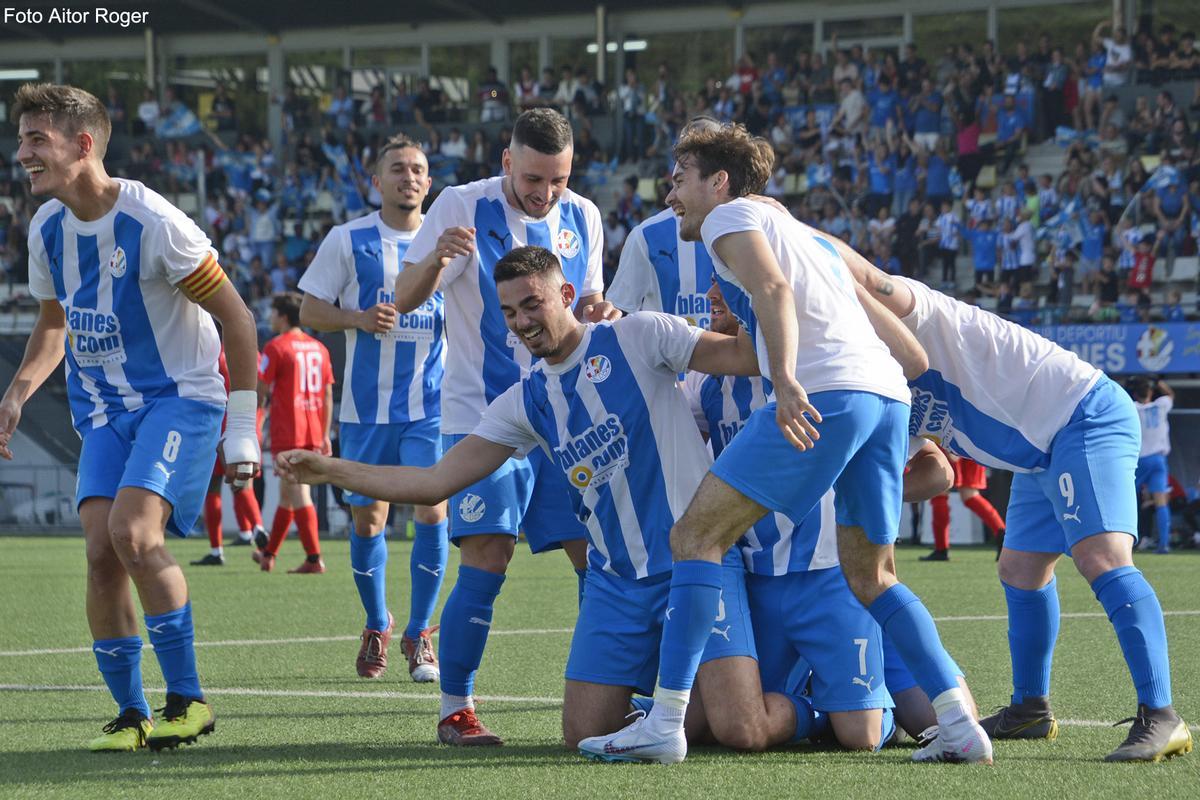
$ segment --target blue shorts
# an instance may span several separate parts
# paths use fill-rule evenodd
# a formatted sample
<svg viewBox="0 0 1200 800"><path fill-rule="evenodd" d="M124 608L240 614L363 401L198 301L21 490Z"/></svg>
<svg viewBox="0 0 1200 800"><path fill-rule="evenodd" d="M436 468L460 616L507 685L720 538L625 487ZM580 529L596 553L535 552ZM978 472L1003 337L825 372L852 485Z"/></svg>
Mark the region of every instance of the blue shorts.
<svg viewBox="0 0 1200 800"><path fill-rule="evenodd" d="M516 537L523 530L532 552L537 553L560 548L563 541L588 538L587 527L578 519L570 499L579 492L568 484L565 476L539 449L530 453L527 459L511 458L488 477L453 495L449 501L449 535L452 542L471 535L506 533ZM447 451L466 435L460 434L442 435L443 450Z"/></svg>
<svg viewBox="0 0 1200 800"><path fill-rule="evenodd" d="M158 494L173 506L166 529L179 536L187 536L196 522L211 478L225 409L220 406L183 398L154 399L137 411L111 415L107 424L84 433L80 455L76 499L77 506L90 497L115 498L119 490L126 487L140 487Z"/></svg>
<svg viewBox="0 0 1200 800"><path fill-rule="evenodd" d="M883 650L885 682L889 691L894 695L898 694L918 686L917 682L910 672L891 639L884 633L883 638ZM954 671L957 676L963 676L964 674L960 667L951 659L954 666Z"/></svg>
<svg viewBox="0 0 1200 800"><path fill-rule="evenodd" d="M747 575L746 582L764 692L794 692L795 670L801 659L811 667L811 695L815 709L827 712L852 711L894 706L885 681L882 630L850 590L839 566L824 569L789 573L777 576Z"/></svg>
<svg viewBox="0 0 1200 800"><path fill-rule="evenodd" d="M1131 398L1116 383L1105 377L1082 399L1068 422L1051 441L1050 462L1043 472L1014 474L1006 518L1007 528L1004 547L1018 551L1067 554L1083 538L1104 532L1123 532L1137 538L1137 502L1135 481L1140 443L1140 422Z"/></svg>
<svg viewBox="0 0 1200 800"><path fill-rule="evenodd" d="M659 649L670 587L670 572L639 580L618 577L596 569L587 569L583 597L575 627L565 672L567 680L630 687L638 694L651 695L658 675ZM736 570L728 554L723 564L725 585L722 590L720 612L700 662L731 656L757 657L746 599L745 576L739 557Z"/></svg>
<svg viewBox="0 0 1200 800"><path fill-rule="evenodd" d="M426 467L434 465L441 458L440 418L433 417L406 423L381 424L341 422L339 431L340 453L342 458L372 465ZM355 506L368 506L378 502L373 498L347 491L343 495L349 504Z"/></svg>
<svg viewBox="0 0 1200 800"><path fill-rule="evenodd" d="M798 451L784 438L776 423L776 405L772 401L752 414L744 428L722 452L711 469L713 474L762 506L797 520L804 519L831 487L835 488L836 521L840 525L862 527L872 543L889 544L897 539L902 503L902 476L907 457L909 404L862 391L830 391L811 394L810 401L824 419L817 427L821 438L810 451Z"/></svg>
<svg viewBox="0 0 1200 800"><path fill-rule="evenodd" d="M1151 493L1165 493L1169 491L1167 456L1163 454L1152 454L1138 459L1135 476L1135 483L1137 488L1146 487Z"/></svg>

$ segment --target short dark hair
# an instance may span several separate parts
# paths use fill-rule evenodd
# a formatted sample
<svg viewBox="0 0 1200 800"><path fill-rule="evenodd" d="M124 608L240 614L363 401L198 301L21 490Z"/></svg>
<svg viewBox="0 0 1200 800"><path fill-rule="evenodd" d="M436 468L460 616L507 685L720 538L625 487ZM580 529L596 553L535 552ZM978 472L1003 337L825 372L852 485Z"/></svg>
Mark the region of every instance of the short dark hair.
<svg viewBox="0 0 1200 800"><path fill-rule="evenodd" d="M522 277L538 275L552 272L562 276L561 264L556 256L548 249L538 246L523 246L512 249L497 262L493 270L493 279L496 284Z"/></svg>
<svg viewBox="0 0 1200 800"><path fill-rule="evenodd" d="M411 148L423 153L423 151L420 144L403 134L399 134L389 138L381 147L375 159L374 171L377 172L382 164L385 155L392 151Z"/></svg>
<svg viewBox="0 0 1200 800"><path fill-rule="evenodd" d="M92 136L97 154L102 160L106 151L112 128L106 107L97 97L82 89L72 86L47 83L26 83L19 88L14 97L12 118L19 122L22 115L43 113L49 116L54 126L73 136L84 130Z"/></svg>
<svg viewBox="0 0 1200 800"><path fill-rule="evenodd" d="M513 126L511 139L512 143L529 147L538 152L549 155L557 155L573 145L573 133L569 121L558 111L548 108L535 108L523 112L516 120Z"/></svg>
<svg viewBox="0 0 1200 800"><path fill-rule="evenodd" d="M286 292L274 295L271 305L276 312L287 319L290 326L297 327L300 323L300 307L302 300L301 295L295 292Z"/></svg>
<svg viewBox="0 0 1200 800"><path fill-rule="evenodd" d="M729 176L730 195L735 198L763 192L774 165L774 149L763 137L752 136L742 124L727 124L716 128L706 127L692 129L678 141L674 149L676 162L691 161L696 165L703 178L723 169Z"/></svg>

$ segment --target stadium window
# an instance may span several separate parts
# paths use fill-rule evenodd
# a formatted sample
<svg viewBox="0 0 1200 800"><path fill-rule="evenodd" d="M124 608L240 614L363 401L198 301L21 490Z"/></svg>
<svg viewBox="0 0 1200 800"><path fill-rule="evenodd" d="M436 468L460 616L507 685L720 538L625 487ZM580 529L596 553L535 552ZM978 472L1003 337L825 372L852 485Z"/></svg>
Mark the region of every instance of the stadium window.
<svg viewBox="0 0 1200 800"><path fill-rule="evenodd" d="M914 16L913 23L913 41L921 58L935 62L948 47L954 47L967 42L977 49L987 38L987 16L982 10L958 13Z"/></svg>
<svg viewBox="0 0 1200 800"><path fill-rule="evenodd" d="M752 57L760 69L764 66L769 52L775 52L781 65L791 64L799 52L811 52L813 43L813 25L808 23L802 24L747 28L744 34L745 52Z"/></svg>
<svg viewBox="0 0 1200 800"><path fill-rule="evenodd" d="M466 118L468 108L474 98L472 93L486 76L490 60L490 46L485 43L468 43L450 46L430 46L430 85L443 93L447 101L456 111L452 116L462 120Z"/></svg>
<svg viewBox="0 0 1200 800"><path fill-rule="evenodd" d="M1000 9L998 13L998 34L1000 51L1005 55L1013 55L1017 42L1025 42L1031 52L1036 48L1039 37L1044 33L1049 35L1053 44L1062 46L1066 55L1070 57L1077 42L1089 43L1093 30L1099 21L1111 19L1113 6L1109 0L1093 0L1085 3L1052 4L1022 8Z"/></svg>

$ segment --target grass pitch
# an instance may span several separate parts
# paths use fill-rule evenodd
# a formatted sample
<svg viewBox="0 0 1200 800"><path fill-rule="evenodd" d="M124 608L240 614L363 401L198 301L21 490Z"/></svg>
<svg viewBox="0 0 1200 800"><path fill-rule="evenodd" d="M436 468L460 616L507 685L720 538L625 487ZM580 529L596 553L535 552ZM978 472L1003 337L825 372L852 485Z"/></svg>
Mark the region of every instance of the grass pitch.
<svg viewBox="0 0 1200 800"><path fill-rule="evenodd" d="M561 748L558 699L576 606L576 579L562 554L533 557L519 547L498 605L478 687L480 716L508 742L503 748L467 751L436 745L437 686L410 683L396 640L388 673L376 682L356 678L353 664L362 623L345 541L325 543L326 575L290 576L284 570L303 559L294 540L285 545L276 573L261 574L245 548L227 548L226 568L185 568L191 586L201 678L217 713L217 731L194 746L158 753L91 755L84 746L116 712L97 672L84 615L84 559L82 539L6 538L0 565L0 724L0 798L293 798L441 797L502 798L583 797L836 797L907 798L1199 796L1200 752L1159 765L1109 765L1100 759L1125 737L1108 724L1135 712L1135 696L1111 627L1084 581L1064 561L1059 582L1064 617L1055 663L1053 701L1063 729L1057 742L999 742L994 768L910 764L911 744L871 755L798 748L753 755L696 747L680 766L595 764ZM901 549L897 559L901 577L924 598L985 712L1007 700L1009 671L1003 597L990 551L958 549L949 563L918 563L916 549ZM1167 614L1176 707L1195 727L1200 714L1200 554L1139 555L1138 564L1154 584ZM389 598L399 625L407 609L409 542L391 541ZM152 651L146 648L142 664L152 706L162 705L163 685ZM205 553L206 541L188 540L169 544L182 563ZM457 571L453 553L445 592Z"/></svg>

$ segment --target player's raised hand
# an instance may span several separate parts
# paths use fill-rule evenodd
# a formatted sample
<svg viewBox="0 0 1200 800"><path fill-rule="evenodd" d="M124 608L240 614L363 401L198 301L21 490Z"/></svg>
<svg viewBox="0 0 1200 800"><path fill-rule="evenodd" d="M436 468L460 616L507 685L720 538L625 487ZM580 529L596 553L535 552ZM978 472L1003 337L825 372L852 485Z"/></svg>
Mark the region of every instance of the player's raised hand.
<svg viewBox="0 0 1200 800"><path fill-rule="evenodd" d="M296 483L317 484L325 482L324 476L331 459L326 456L310 451L297 449L286 451L277 455L275 465L277 473L282 477Z"/></svg>
<svg viewBox="0 0 1200 800"><path fill-rule="evenodd" d="M472 255L475 248L475 229L464 227L456 226L448 228L442 232L437 241L434 253L441 268L445 268L455 257Z"/></svg>
<svg viewBox="0 0 1200 800"><path fill-rule="evenodd" d="M370 308L359 312L359 330L369 334L385 333L391 330L395 325L398 314L396 307L390 303L378 303Z"/></svg>
<svg viewBox="0 0 1200 800"><path fill-rule="evenodd" d="M605 321L614 321L621 318L622 312L606 300L602 300L596 303L589 304L583 308L581 315L582 321L597 323Z"/></svg>
<svg viewBox="0 0 1200 800"><path fill-rule="evenodd" d="M807 394L799 382L785 380L774 385L777 410L777 422L784 436L793 446L802 451L812 449L816 440L820 437L815 425L822 421L821 415L809 401Z"/></svg>
<svg viewBox="0 0 1200 800"><path fill-rule="evenodd" d="M2 404L0 408L0 457L10 461L14 457L8 446L12 436L16 429L21 415L20 407L9 404Z"/></svg>

